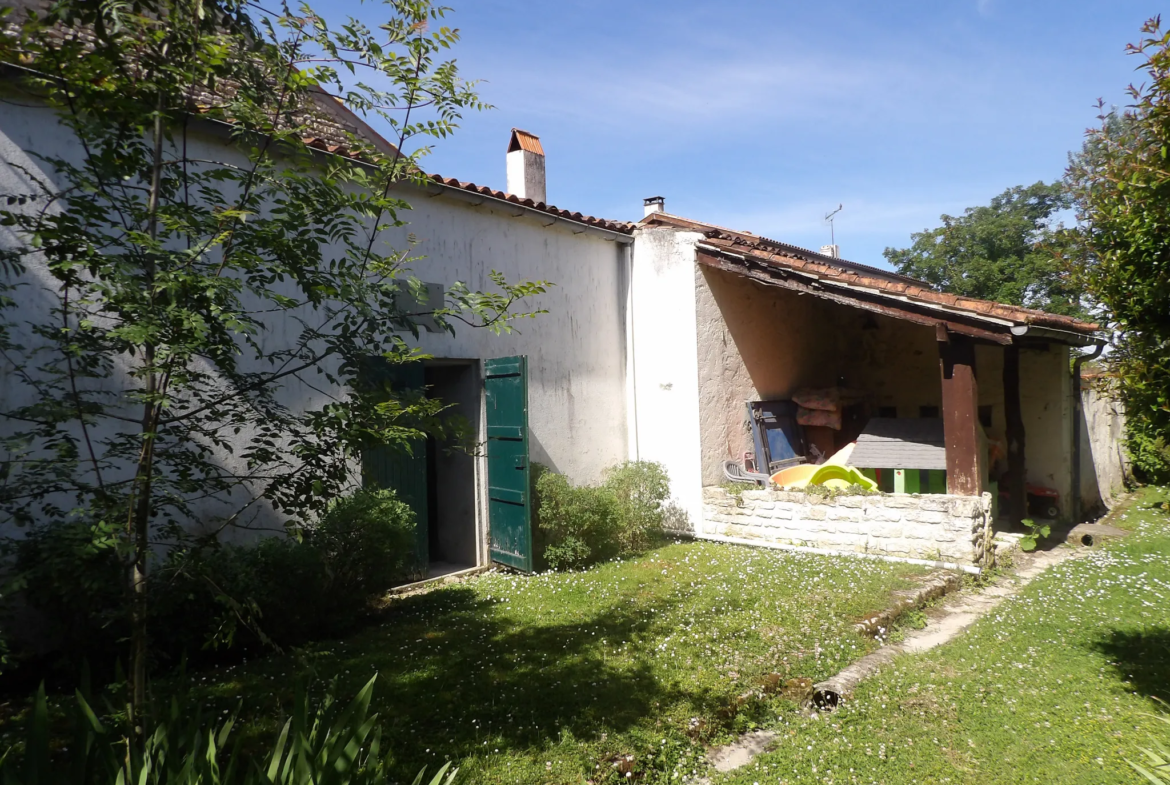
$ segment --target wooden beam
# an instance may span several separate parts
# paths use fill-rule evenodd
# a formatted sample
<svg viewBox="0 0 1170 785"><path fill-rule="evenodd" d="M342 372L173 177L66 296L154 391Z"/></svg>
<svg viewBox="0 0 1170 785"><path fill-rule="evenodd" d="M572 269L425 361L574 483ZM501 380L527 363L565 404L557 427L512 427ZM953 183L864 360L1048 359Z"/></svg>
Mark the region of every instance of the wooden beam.
<svg viewBox="0 0 1170 785"><path fill-rule="evenodd" d="M1003 379L1008 471L1006 479L1006 489L1009 495L1009 520L1017 525L1027 516L1025 440L1025 430L1020 400L1020 380L1019 347L1014 345L1004 347L1003 368Z"/></svg>
<svg viewBox="0 0 1170 785"><path fill-rule="evenodd" d="M961 335L951 335L948 342L938 342L942 380L942 413L946 451L948 494L979 496L982 491L982 464L978 427L978 393L976 380L974 343Z"/></svg>
<svg viewBox="0 0 1170 785"><path fill-rule="evenodd" d="M919 306L890 297L842 288L838 291L830 291L825 287L832 287L832 282L827 280L811 281L807 275L783 270L775 266L754 261L746 257L730 259L700 248L696 253L696 260L705 266L745 277L763 284L808 294L850 307L930 327L940 327L953 333L1000 345L1009 344L1013 337L1007 332L1000 333L923 312L933 310L923 306Z"/></svg>

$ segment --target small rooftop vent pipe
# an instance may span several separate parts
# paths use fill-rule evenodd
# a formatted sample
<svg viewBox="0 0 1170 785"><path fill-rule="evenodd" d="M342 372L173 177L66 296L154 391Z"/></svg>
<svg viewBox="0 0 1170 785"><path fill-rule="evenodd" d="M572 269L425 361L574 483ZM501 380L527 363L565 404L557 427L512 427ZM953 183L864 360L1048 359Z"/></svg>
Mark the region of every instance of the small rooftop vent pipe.
<svg viewBox="0 0 1170 785"><path fill-rule="evenodd" d="M655 213L665 213L665 201L663 196L652 196L644 199L644 216L648 216Z"/></svg>
<svg viewBox="0 0 1170 785"><path fill-rule="evenodd" d="M530 199L538 203L546 203L546 178L545 155L539 137L520 129L513 128L507 152L507 191L523 199Z"/></svg>

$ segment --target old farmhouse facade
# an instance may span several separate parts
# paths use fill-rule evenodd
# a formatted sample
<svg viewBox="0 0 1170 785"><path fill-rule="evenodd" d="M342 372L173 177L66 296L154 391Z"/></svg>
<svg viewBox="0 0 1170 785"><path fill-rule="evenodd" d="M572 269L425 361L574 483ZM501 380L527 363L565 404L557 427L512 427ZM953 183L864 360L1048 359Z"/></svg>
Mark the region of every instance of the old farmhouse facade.
<svg viewBox="0 0 1170 785"><path fill-rule="evenodd" d="M1107 488L1098 488L1091 436L1081 425L1069 353L1102 343L1093 324L1016 307L954 297L887 271L673 215L661 199L649 199L638 222L599 219L548 205L544 150L538 137L516 129L506 143L507 191L433 175L425 183L400 186L412 208L400 235L417 240L415 273L437 292L459 281L474 289L491 288L490 272L556 284L528 306L548 311L509 335L477 330L421 333L416 345L432 357L417 368L413 381L466 415L484 449L473 455L431 447L412 455L383 456L363 470L364 481L397 487L417 510L436 572L502 563L523 569L532 568L530 466L538 462L578 483L596 482L607 468L628 459L660 461L669 471L673 497L694 535L979 564L985 561L1000 482L1052 492L1056 517L1067 519L1098 504ZM807 389L841 391L847 398L834 425L801 426L788 445L797 460L826 458L859 438L871 420L931 420L939 434L927 464L863 466L889 493L827 501L767 489L746 493L747 508L721 490L729 461L771 474L752 429L752 402L788 402ZM0 120L0 193L26 193L30 172L52 181L45 156L78 156L77 143L48 107L26 100L5 104ZM209 121L195 130L190 142L221 158L231 138ZM330 102L328 111L335 126L389 145L359 119ZM13 406L12 367L0 369L0 407ZM327 156L335 145L326 123L320 138L307 140ZM293 385L290 394L311 401L322 391Z"/></svg>

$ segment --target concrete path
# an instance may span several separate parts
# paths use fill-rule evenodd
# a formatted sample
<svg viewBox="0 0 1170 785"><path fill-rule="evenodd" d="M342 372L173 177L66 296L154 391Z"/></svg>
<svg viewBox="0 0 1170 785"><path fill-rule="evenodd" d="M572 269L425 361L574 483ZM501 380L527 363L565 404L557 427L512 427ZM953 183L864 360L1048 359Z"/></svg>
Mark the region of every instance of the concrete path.
<svg viewBox="0 0 1170 785"><path fill-rule="evenodd" d="M937 606L926 610L928 620L925 629L907 632L902 642L888 645L866 656L848 668L859 681L871 675L898 655L904 653L915 654L927 651L954 639L981 617L994 609L1007 598L1015 594L1046 570L1065 561L1087 555L1092 548L1071 544L1059 545L1050 550L1031 553L1013 552L1013 568L994 583L979 590L959 592L948 596ZM769 748L779 734L771 731L756 731L744 735L733 744L713 749L708 754L708 760L716 772L728 772L746 765ZM707 777L690 780L690 785L712 785Z"/></svg>
<svg viewBox="0 0 1170 785"><path fill-rule="evenodd" d="M936 608L927 611L928 623L924 629L907 632L903 641L893 647L904 653L919 653L927 651L952 640L985 614L993 610L1007 598L1015 594L1046 570L1072 558L1077 558L1089 554L1090 548L1062 545L1047 551L1040 551L1029 554L1018 552L1014 554L1015 562L1012 571L993 584L975 592L962 592L951 596Z"/></svg>

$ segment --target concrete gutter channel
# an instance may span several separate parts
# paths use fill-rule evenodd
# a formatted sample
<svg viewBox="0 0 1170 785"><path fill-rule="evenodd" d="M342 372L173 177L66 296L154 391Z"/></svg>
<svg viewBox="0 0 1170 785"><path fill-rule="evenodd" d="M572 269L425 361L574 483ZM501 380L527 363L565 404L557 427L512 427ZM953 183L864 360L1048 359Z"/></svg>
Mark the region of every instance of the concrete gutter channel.
<svg viewBox="0 0 1170 785"><path fill-rule="evenodd" d="M815 684L808 679L790 679L783 693L798 700L805 711L831 711L849 697L860 683L902 654L922 653L954 639L980 618L1050 568L1065 561L1087 555L1092 545L1100 543L1103 538L1124 536L1130 533L1105 523L1126 507L1120 502L1101 523L1077 525L1067 532L1064 542L1050 550L1025 553L1018 549L1019 535L997 535L996 543L1000 552L1011 551L1013 568L991 584L978 590L963 592L962 574L946 571L931 572L916 588L895 593L895 602L890 607L863 620L855 626L858 632L872 636L885 634L906 613L924 608L933 601L946 597L945 601L927 611L928 622L925 628L907 632L901 642L887 645L867 655L830 678ZM731 744L709 750L707 760L716 772L723 773L740 768L768 750L779 735L776 731L755 731L744 735ZM689 785L710 785L710 778L701 777L687 781Z"/></svg>

